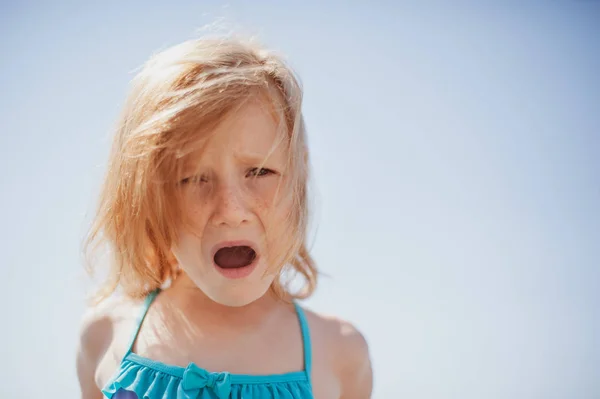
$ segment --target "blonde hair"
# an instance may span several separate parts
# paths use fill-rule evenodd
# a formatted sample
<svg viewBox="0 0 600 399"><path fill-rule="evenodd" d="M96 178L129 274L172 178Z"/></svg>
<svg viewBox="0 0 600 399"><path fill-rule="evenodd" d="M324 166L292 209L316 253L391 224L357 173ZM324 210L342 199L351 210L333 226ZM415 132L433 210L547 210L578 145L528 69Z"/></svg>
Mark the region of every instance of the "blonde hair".
<svg viewBox="0 0 600 399"><path fill-rule="evenodd" d="M293 201L289 244L282 253L278 278L274 280L271 289L282 298L305 298L313 294L317 281L317 269L306 247L306 237L308 221L307 187L308 177L308 153L305 128L301 111L302 89L291 68L279 57L252 42L233 38L191 40L174 46L151 57L134 79L116 130L106 175L99 198L98 209L86 242L86 249L108 243L112 257L107 278L97 294L99 300L109 297L119 286L128 297L138 298L176 278L179 270L170 248L177 239L177 226L186 221L180 210L177 183L183 158L197 147L200 140L243 103L259 95L270 102L274 110L279 110L288 140L287 148ZM304 285L300 291L292 292L286 278L286 270L303 277Z"/></svg>

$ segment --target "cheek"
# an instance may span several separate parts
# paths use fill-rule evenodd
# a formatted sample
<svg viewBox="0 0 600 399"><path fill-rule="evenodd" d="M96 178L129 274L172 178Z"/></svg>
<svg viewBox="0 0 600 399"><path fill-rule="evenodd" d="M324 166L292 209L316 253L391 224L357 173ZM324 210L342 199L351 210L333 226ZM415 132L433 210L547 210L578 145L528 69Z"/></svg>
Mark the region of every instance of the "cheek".
<svg viewBox="0 0 600 399"><path fill-rule="evenodd" d="M184 219L184 223L187 223L188 228L195 234L202 232L208 221L209 217L209 203L207 199L190 198L186 198L181 207L182 214Z"/></svg>
<svg viewBox="0 0 600 399"><path fill-rule="evenodd" d="M295 221L291 212L292 208L292 195L286 192L284 196L281 192L279 198L265 207L265 211L261 218L263 221L267 242L270 249L278 250L287 245L287 240L290 235L289 233Z"/></svg>
<svg viewBox="0 0 600 399"><path fill-rule="evenodd" d="M283 187L278 187L280 183L280 179L272 176L271 177L261 178L256 178L258 179L248 181L248 189L252 196L259 200L267 206L275 205L279 196L279 192Z"/></svg>
<svg viewBox="0 0 600 399"><path fill-rule="evenodd" d="M250 190L253 200L255 209L265 224L280 224L284 222L290 209L291 201L292 196L286 182L276 178L257 179L250 186Z"/></svg>
<svg viewBox="0 0 600 399"><path fill-rule="evenodd" d="M266 178L260 179L260 178L250 182L248 188L253 195L260 199L268 208L285 208L290 206L288 204L292 196L292 188L291 183L288 178L284 177L271 176Z"/></svg>

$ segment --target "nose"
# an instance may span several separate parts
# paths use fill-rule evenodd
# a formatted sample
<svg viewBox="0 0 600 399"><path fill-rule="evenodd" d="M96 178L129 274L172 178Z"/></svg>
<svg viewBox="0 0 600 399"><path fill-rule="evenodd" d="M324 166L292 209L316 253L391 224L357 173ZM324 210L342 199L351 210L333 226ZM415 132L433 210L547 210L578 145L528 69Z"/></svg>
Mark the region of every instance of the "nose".
<svg viewBox="0 0 600 399"><path fill-rule="evenodd" d="M217 189L218 191L214 199L216 202L213 217L213 224L216 226L220 226L237 227L249 220L250 214L245 198L243 188L233 184L226 185L222 185Z"/></svg>

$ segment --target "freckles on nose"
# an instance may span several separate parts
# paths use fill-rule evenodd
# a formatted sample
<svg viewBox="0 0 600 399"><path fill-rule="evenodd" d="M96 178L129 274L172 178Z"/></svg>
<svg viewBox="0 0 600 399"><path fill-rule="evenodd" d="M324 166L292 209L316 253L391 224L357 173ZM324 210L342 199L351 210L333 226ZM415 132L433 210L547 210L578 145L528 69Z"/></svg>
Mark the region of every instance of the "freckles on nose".
<svg viewBox="0 0 600 399"><path fill-rule="evenodd" d="M240 209L241 209L240 201L236 198L229 196L223 196L219 201L217 205L218 208L222 208L222 210L236 211Z"/></svg>
<svg viewBox="0 0 600 399"><path fill-rule="evenodd" d="M248 202L245 194L240 189L233 187L221 189L215 198L216 204L215 203L216 213L227 218L241 218L246 212Z"/></svg>
<svg viewBox="0 0 600 399"><path fill-rule="evenodd" d="M220 204L225 205L229 207L239 207L242 200L242 194L240 189L230 188L223 189L217 199Z"/></svg>

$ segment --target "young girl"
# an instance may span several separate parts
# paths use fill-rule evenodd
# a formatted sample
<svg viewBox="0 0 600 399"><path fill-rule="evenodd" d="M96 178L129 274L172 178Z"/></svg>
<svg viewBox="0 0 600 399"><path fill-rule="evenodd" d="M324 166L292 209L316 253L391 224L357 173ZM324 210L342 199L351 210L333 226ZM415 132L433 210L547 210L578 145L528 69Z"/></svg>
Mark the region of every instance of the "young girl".
<svg viewBox="0 0 600 399"><path fill-rule="evenodd" d="M317 283L317 270L306 248L308 152L301 110L301 89L292 71L277 56L253 44L233 39L207 39L184 42L152 57L134 79L113 144L108 170L99 202L99 209L90 237L90 243L108 242L113 258L100 303L84 316L77 361L78 374L83 398L157 398L364 399L371 396L372 376L367 344L360 333L349 323L305 310L296 301L310 296ZM287 284L295 274L303 278L304 290L295 291Z"/></svg>

